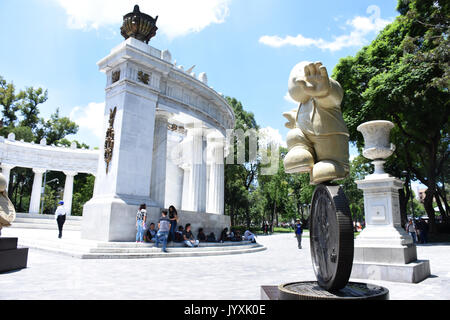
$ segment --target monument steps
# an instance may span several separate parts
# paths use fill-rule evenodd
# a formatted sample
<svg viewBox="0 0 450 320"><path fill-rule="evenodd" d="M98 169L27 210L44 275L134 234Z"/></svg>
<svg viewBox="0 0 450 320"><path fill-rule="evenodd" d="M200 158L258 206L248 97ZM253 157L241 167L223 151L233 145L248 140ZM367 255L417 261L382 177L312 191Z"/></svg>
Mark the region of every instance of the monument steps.
<svg viewBox="0 0 450 320"><path fill-rule="evenodd" d="M99 248L89 249L90 253L133 253L131 254L138 253L149 253L160 252L162 247L160 244L159 248L153 246L144 248L113 248L115 247L107 248ZM215 251L226 251L241 250L244 248L253 248L261 246L257 244L247 244L249 245L233 246L227 246L219 247L215 246L207 247L199 247L195 248L195 252L202 252L214 250ZM168 247L167 249L171 252L187 252L185 251L194 248L180 247Z"/></svg>
<svg viewBox="0 0 450 320"><path fill-rule="evenodd" d="M93 253L87 254L83 254L82 259L129 259L152 258L159 258L182 257L212 256L222 255L239 254L257 252L267 249L261 245L257 246L248 248L240 248L235 250L210 250L217 248L208 248L209 250L201 251L197 250L200 248L187 248L181 249L177 252L174 248L168 248L168 253L161 252L160 247L159 249L155 248L157 251L150 253L121 253L109 254L111 253L97 254Z"/></svg>
<svg viewBox="0 0 450 320"><path fill-rule="evenodd" d="M45 229L56 230L58 229L56 221L53 215L28 214L24 213L16 214L16 218L11 228L39 229ZM81 222L82 217L68 216L66 219L63 230L77 231L81 231Z"/></svg>
<svg viewBox="0 0 450 320"><path fill-rule="evenodd" d="M183 243L172 243L167 246L168 253L161 252L161 246L158 248L152 244L148 244L117 242L98 242L89 240L73 239L57 239L55 234L55 239L42 239L23 237L19 240L21 246L26 246L33 249L37 249L70 256L83 259L136 259L149 258L172 257L184 257L207 256L238 254L257 252L267 249L258 243L252 243L248 241L239 242L211 243L201 243L199 247L195 248L184 247Z"/></svg>

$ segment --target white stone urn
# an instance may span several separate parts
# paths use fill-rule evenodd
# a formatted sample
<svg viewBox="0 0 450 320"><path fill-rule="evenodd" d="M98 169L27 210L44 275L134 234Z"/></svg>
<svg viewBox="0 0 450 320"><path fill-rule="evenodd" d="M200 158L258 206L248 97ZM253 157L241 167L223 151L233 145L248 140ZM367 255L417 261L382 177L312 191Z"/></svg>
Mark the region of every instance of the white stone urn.
<svg viewBox="0 0 450 320"><path fill-rule="evenodd" d="M392 122L384 120L376 120L363 123L357 127L357 130L362 133L364 139L365 145L363 152L363 156L374 161L371 162L375 165L375 170L374 174L386 174L383 167L386 158L392 155L395 150L395 145L389 142L390 132L394 125Z"/></svg>

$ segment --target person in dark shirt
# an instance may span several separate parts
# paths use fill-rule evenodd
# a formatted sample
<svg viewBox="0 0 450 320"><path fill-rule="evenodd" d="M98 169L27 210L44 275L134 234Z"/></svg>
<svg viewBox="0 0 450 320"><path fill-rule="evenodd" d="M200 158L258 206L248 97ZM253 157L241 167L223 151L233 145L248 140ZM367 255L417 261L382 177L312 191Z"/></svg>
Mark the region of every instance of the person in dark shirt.
<svg viewBox="0 0 450 320"><path fill-rule="evenodd" d="M178 215L176 208L172 205L169 208L168 215L171 223L171 227L169 231L168 241L175 241L175 233L177 229L176 229L179 218Z"/></svg>
<svg viewBox="0 0 450 320"><path fill-rule="evenodd" d="M301 240L302 242L302 232L303 234L302 226L299 218L298 220L297 218L295 226L295 233L298 243L298 249L302 249Z"/></svg>
<svg viewBox="0 0 450 320"><path fill-rule="evenodd" d="M229 241L230 240L228 234L228 228L224 228L219 238L219 242Z"/></svg>
<svg viewBox="0 0 450 320"><path fill-rule="evenodd" d="M198 247L199 243L199 241L195 239L191 231L191 226L188 222L188 224L186 224L184 233L183 234L183 239L186 246L191 247Z"/></svg>
<svg viewBox="0 0 450 320"><path fill-rule="evenodd" d="M215 242L217 241L214 233L212 232L207 236L207 240L205 241L210 242Z"/></svg>
<svg viewBox="0 0 450 320"><path fill-rule="evenodd" d="M179 225L181 226L178 226L178 230L175 233L175 237L174 241L177 242L181 242L185 241L183 239L183 234L184 230L183 226Z"/></svg>
<svg viewBox="0 0 450 320"><path fill-rule="evenodd" d="M206 236L204 232L203 233L203 228L199 228L197 238L200 242L205 242L206 240Z"/></svg>
<svg viewBox="0 0 450 320"><path fill-rule="evenodd" d="M148 230L147 230L145 235L144 238L147 242L154 242L157 232L156 228L154 223L151 223Z"/></svg>

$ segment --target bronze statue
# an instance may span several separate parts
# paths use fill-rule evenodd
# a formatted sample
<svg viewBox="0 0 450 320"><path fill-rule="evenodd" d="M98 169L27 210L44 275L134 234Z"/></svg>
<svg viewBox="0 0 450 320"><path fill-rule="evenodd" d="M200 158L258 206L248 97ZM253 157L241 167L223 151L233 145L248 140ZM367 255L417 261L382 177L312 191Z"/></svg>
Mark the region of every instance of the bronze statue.
<svg viewBox="0 0 450 320"><path fill-rule="evenodd" d="M121 28L121 35L126 39L132 37L136 39L144 42L148 44L151 38L155 36L158 29L156 26L156 24L158 17L154 18L139 11L139 5L135 5L133 12L126 14L123 19L123 24Z"/></svg>
<svg viewBox="0 0 450 320"><path fill-rule="evenodd" d="M104 151L104 159L106 163L106 173L108 173L109 167L109 165L112 159L114 144L114 131L113 127L116 113L117 111L117 107L114 107L114 109L110 109L109 127L108 128L106 132Z"/></svg>

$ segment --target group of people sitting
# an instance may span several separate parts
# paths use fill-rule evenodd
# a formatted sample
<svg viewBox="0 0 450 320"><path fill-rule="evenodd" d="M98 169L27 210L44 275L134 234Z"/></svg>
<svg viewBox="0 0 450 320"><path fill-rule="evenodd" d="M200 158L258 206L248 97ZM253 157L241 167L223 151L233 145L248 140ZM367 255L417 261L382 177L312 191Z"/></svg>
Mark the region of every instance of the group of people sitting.
<svg viewBox="0 0 450 320"><path fill-rule="evenodd" d="M256 242L254 234L248 230L246 230L243 237L239 232L232 229L229 233L227 228L223 229L218 240L213 232L206 235L201 227L198 230L197 237L195 237L191 229L191 224L187 223L184 227L181 224L177 229L178 219L178 215L174 206L170 206L168 210L163 210L157 227L153 222L147 226L146 221L147 216L145 203L139 209L136 216L136 226L137 230L136 239L136 243L149 242L154 242L158 248L160 242L162 242L162 251L167 252L166 247L168 242L172 241L175 242L184 243L188 247L197 247L200 242L213 242L236 241L248 240L249 241Z"/></svg>

